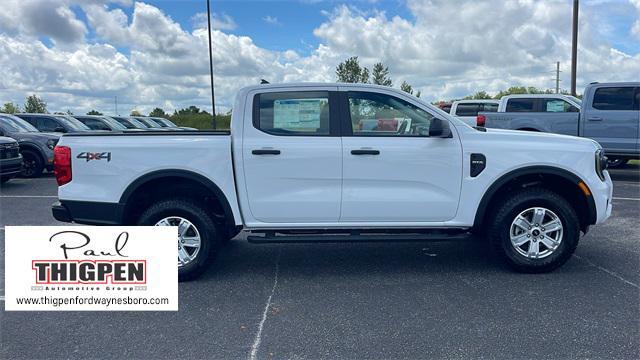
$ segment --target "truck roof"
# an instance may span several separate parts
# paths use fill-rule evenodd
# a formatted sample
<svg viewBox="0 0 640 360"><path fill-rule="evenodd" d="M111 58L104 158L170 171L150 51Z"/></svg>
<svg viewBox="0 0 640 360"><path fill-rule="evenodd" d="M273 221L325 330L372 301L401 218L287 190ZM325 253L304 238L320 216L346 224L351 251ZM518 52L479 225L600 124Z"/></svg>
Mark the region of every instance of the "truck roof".
<svg viewBox="0 0 640 360"><path fill-rule="evenodd" d="M241 92L245 92L253 90L264 89L274 89L281 88L302 87L300 88L309 87L334 87L344 86L355 87L365 89L380 89L389 90L397 92L401 92L402 90L386 86L373 84L353 83L335 83L337 82L330 83L308 82L297 82L295 83L287 83L261 84L253 85L245 87L240 90Z"/></svg>
<svg viewBox="0 0 640 360"><path fill-rule="evenodd" d="M498 104L499 102L499 100L495 99L466 99L464 100L460 100L454 101L454 104L477 103L493 103Z"/></svg>
<svg viewBox="0 0 640 360"><path fill-rule="evenodd" d="M640 82L593 82L586 86L588 87L595 86L640 86Z"/></svg>

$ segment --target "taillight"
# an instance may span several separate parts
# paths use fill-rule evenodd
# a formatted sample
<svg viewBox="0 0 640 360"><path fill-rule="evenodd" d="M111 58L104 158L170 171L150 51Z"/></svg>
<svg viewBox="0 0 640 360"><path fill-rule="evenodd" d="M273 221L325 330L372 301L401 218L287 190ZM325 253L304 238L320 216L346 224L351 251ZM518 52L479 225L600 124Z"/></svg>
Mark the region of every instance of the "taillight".
<svg viewBox="0 0 640 360"><path fill-rule="evenodd" d="M486 122L486 116L482 115L477 115L477 126L481 126L484 127Z"/></svg>
<svg viewBox="0 0 640 360"><path fill-rule="evenodd" d="M66 146L56 146L54 149L54 173L59 187L68 183L72 180L71 153L71 149Z"/></svg>

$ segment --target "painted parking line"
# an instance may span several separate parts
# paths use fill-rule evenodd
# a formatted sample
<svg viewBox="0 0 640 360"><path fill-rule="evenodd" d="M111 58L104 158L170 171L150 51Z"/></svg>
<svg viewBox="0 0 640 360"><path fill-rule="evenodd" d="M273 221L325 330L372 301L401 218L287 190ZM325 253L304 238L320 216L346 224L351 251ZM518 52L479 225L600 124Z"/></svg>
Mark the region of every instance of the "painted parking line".
<svg viewBox="0 0 640 360"><path fill-rule="evenodd" d="M59 196L53 195L0 195L0 198L56 198Z"/></svg>
<svg viewBox="0 0 640 360"><path fill-rule="evenodd" d="M636 201L640 201L640 198L634 198L618 197L613 197L613 200L621 200Z"/></svg>

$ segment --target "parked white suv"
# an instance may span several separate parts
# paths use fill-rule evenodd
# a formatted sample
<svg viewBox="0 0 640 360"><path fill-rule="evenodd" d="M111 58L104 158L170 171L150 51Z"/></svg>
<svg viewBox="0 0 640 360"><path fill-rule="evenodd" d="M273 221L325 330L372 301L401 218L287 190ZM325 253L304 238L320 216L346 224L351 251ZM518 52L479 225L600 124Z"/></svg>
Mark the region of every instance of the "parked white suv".
<svg viewBox="0 0 640 360"><path fill-rule="evenodd" d="M243 88L236 97L230 132L143 132L135 133L65 134L55 149L59 202L52 207L55 219L88 224L166 225L179 227L178 254L180 279L192 278L202 272L220 245L244 229L250 242L352 241L381 240L395 241L458 237L472 231L485 234L509 265L521 272L547 272L567 262L577 245L580 233L611 216L612 184L600 146L593 140L550 134L473 128L413 96L388 87L357 84L272 84Z"/></svg>

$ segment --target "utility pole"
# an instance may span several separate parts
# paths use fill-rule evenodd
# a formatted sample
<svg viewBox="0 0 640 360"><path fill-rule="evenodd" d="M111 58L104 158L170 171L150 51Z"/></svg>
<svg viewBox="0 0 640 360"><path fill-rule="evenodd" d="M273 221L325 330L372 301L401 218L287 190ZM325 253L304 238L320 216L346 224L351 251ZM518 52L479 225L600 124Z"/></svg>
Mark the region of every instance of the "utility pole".
<svg viewBox="0 0 640 360"><path fill-rule="evenodd" d="M210 76L211 89L212 109L212 128L216 130L216 121L215 116L216 112L215 109L214 86L213 64L212 51L212 46L211 23L211 17L210 4L210 0L207 0L207 8L208 30L208 44L209 54Z"/></svg>
<svg viewBox="0 0 640 360"><path fill-rule="evenodd" d="M576 91L576 83L577 61L578 23L579 0L573 0L573 12L572 35L572 43L571 82L571 95L577 96Z"/></svg>
<svg viewBox="0 0 640 360"><path fill-rule="evenodd" d="M559 92L560 73L560 63L559 60L556 64L556 94L560 93Z"/></svg>

